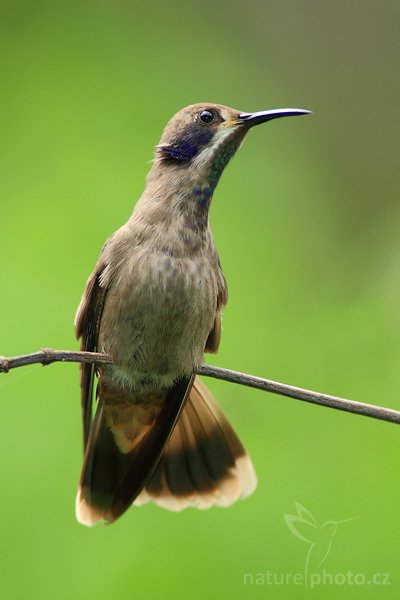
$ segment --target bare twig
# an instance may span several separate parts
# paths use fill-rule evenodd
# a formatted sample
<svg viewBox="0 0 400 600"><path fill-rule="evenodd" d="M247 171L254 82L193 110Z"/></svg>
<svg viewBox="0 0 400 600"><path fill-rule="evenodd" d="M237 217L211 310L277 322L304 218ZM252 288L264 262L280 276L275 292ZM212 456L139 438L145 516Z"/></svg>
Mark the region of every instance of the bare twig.
<svg viewBox="0 0 400 600"><path fill-rule="evenodd" d="M7 372L12 369L33 364L37 364L48 365L54 362L69 362L105 364L112 363L111 357L101 353L96 353L81 351L72 351L56 350L44 348L37 352L8 358L6 357L0 357L0 372Z"/></svg>
<svg viewBox="0 0 400 600"><path fill-rule="evenodd" d="M320 405L395 423L400 423L400 411L395 410L342 398L305 389L234 371L203 364L196 369L196 373L207 377L211 377L297 399L311 403ZM0 372L6 373L11 369L33 364L47 365L56 362L71 362L105 364L113 362L111 357L105 354L77 351L54 350L46 348L34 353L8 358L0 356Z"/></svg>

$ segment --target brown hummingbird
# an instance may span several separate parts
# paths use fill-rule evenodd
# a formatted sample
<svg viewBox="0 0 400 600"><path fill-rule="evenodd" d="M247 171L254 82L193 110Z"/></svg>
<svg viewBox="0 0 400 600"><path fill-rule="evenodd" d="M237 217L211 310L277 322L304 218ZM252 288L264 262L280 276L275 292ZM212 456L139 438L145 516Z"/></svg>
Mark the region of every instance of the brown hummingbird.
<svg viewBox="0 0 400 600"><path fill-rule="evenodd" d="M76 334L82 350L103 352L112 356L113 364L97 366L81 364L81 387L84 439L84 460L76 503L77 521L90 526L99 521L114 522L133 503L138 505L152 501L165 508L178 511L188 507L207 508L213 505L227 506L253 492L256 486L256 478L251 461L232 427L204 384L192 373L203 361L204 352L214 353L218 350L221 332L221 312L227 301L227 287L209 224L209 210L213 193L223 170L251 127L279 117L301 115L311 112L299 109L282 109L245 113L219 104L201 103L183 108L168 122L156 151L153 165L148 175L145 190L128 221L105 242L94 270L87 283L76 317ZM97 406L92 418L93 388L96 375L98 379L96 392Z"/></svg>

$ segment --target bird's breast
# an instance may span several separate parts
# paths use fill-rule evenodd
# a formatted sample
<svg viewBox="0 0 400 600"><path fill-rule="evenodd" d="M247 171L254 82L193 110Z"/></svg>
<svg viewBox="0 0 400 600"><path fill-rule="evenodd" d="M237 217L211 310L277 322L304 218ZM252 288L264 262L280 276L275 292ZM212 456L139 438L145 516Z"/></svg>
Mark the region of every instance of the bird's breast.
<svg viewBox="0 0 400 600"><path fill-rule="evenodd" d="M126 261L115 279L107 296L100 331L100 342L103 351L109 353L121 366L115 367L113 376L124 379L125 385L136 386L145 381L157 381L162 385L169 385L176 377L191 374L194 366L202 362L205 344L214 322L218 290L218 269L206 256L176 258L166 251L140 251Z"/></svg>

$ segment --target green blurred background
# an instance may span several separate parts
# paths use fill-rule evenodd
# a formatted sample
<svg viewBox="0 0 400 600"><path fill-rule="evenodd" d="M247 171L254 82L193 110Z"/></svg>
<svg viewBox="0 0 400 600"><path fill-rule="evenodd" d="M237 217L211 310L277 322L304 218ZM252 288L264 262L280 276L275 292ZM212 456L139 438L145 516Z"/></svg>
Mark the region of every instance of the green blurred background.
<svg viewBox="0 0 400 600"><path fill-rule="evenodd" d="M185 2L69 1L0 2L1 101L1 208L0 231L1 265L0 354L13 355L48 347L74 349L73 314L103 241L127 219L143 188L153 149L168 118L184 105L205 100L227 104L246 111L291 105L315 110L313 117L275 121L254 130L223 176L212 204L212 225L230 290L220 353L212 363L359 400L400 408L400 369L399 104L400 3L359 1ZM216 381L208 381L252 455L260 483L255 495L231 508L173 514L152 506L131 509L115 526L87 529L74 522L74 498L81 465L81 429L77 365L22 368L0 378L0 467L2 486L0 501L0 596L8 599L205 598L399 598L400 430L395 426ZM309 545L289 531L283 515L295 513L295 501L309 509L320 527L328 521L359 517L338 526L336 535L327 539L322 527L314 541L332 546L322 568L331 573L389 574L386 585L337 583L306 590L304 585L281 584L280 574L303 573ZM270 572L276 580L270 584L255 575Z"/></svg>

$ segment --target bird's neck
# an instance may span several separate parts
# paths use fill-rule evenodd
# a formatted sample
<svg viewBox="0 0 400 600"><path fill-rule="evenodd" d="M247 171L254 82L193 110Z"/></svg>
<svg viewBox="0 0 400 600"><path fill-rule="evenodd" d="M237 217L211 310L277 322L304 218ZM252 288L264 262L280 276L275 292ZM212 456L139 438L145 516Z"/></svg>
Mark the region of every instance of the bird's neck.
<svg viewBox="0 0 400 600"><path fill-rule="evenodd" d="M211 197L219 180L221 172L217 173L214 167L204 168L198 160L191 163L177 162L169 164L157 157L147 177L146 184L146 188L152 188L157 191L161 189L163 193L167 192L188 195L195 197L201 196L200 191L207 191L207 197Z"/></svg>
<svg viewBox="0 0 400 600"><path fill-rule="evenodd" d="M131 219L135 224L135 228L141 228L155 247L161 246L181 255L202 250L213 243L211 232L209 226L209 210L214 188L210 181L194 172L187 167L171 168L166 169L156 162L148 175L145 191L136 205Z"/></svg>

